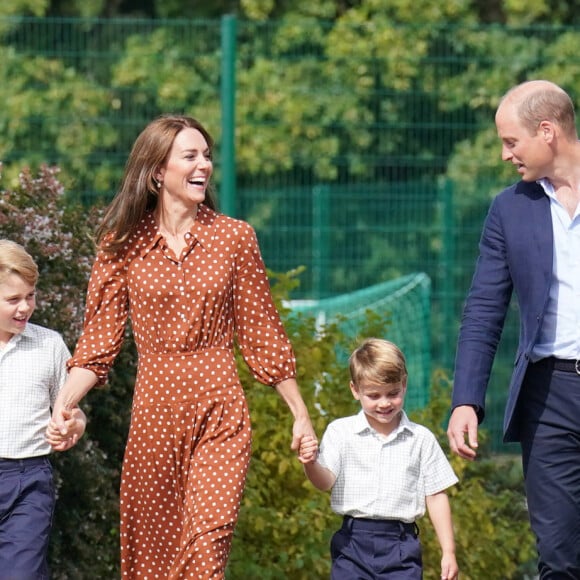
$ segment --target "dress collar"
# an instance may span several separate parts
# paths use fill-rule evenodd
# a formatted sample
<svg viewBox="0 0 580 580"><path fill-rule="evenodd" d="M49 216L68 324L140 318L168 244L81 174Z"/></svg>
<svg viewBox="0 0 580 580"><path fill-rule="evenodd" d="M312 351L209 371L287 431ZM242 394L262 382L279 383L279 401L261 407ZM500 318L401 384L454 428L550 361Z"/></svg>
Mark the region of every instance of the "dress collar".
<svg viewBox="0 0 580 580"><path fill-rule="evenodd" d="M205 250L209 250L213 236L214 225L219 216L217 212L202 204L198 206L196 218L189 232L196 242ZM163 237L158 230L153 212L148 212L143 219L137 228L136 235L139 239L141 248L140 253L142 258L155 248Z"/></svg>

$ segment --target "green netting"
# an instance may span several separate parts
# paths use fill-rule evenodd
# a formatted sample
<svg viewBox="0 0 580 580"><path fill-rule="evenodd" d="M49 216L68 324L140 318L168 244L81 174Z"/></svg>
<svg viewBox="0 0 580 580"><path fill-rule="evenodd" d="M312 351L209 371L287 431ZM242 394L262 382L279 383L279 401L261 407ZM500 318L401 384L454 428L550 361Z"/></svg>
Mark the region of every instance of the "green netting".
<svg viewBox="0 0 580 580"><path fill-rule="evenodd" d="M383 337L396 343L404 353L407 360L409 379L405 408L411 410L422 407L428 402L430 387L431 356L430 333L430 299L431 285L430 278L424 273L415 273L349 293L315 301L292 301L289 305L293 311L315 316L320 325L331 321L336 322L343 332L348 336L359 339L367 338L358 335L370 310L389 322ZM346 360L350 353L338 353Z"/></svg>
<svg viewBox="0 0 580 580"><path fill-rule="evenodd" d="M452 372L456 338L463 304L473 272L481 228L491 197L518 177L502 160L493 120L498 97L518 79L553 76L577 98L580 94L578 46L580 31L577 27L519 27L443 25L428 28L386 21L367 23L325 22L315 20L237 21L237 27L225 26L226 20L101 18L45 18L19 17L0 18L0 157L3 185L14 185L22 168L57 163L67 196L90 204L108 199L116 192L128 153L138 133L150 119L164 112L182 112L200 117L216 139L214 179L222 210L255 226L266 266L275 273L305 267L291 298L323 300L333 296L357 296L360 288L382 288L384 282L423 271L431 281L431 348L432 366ZM501 442L503 410L518 339L517 316L507 319L488 393L485 427L490 430L494 450L506 451ZM415 323L413 311L400 316L410 329ZM424 370L413 366L417 381ZM392 47L380 43L392 37Z"/></svg>

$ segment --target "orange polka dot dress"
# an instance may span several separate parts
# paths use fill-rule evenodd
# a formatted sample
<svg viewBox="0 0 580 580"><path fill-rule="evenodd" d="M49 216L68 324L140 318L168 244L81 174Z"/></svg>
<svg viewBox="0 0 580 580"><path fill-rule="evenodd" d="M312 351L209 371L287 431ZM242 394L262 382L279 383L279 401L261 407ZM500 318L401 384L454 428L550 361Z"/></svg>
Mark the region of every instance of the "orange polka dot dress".
<svg viewBox="0 0 580 580"><path fill-rule="evenodd" d="M94 264L88 290L85 326L69 365L93 370L103 384L123 341L126 317L130 316L138 354L138 366L129 435L123 463L121 489L121 566L123 579L223 579L250 458L250 423L245 396L240 383L233 354L234 334L250 370L258 380L271 386L296 375L294 354L271 297L267 276L253 229L247 223L219 214L200 204L194 225L186 237L188 245L177 259L157 230L152 213L146 216L120 252L113 256L99 252Z"/></svg>

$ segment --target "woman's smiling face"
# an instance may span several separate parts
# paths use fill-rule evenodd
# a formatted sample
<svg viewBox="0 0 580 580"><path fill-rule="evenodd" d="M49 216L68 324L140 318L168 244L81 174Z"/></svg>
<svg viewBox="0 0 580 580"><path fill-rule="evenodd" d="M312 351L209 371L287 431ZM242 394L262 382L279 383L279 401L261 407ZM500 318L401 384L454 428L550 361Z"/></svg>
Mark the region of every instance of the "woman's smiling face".
<svg viewBox="0 0 580 580"><path fill-rule="evenodd" d="M161 182L160 195L188 206L200 204L205 200L206 191L213 171L213 165L208 144L201 132L193 128L185 128L176 135L166 164L159 172L157 179Z"/></svg>

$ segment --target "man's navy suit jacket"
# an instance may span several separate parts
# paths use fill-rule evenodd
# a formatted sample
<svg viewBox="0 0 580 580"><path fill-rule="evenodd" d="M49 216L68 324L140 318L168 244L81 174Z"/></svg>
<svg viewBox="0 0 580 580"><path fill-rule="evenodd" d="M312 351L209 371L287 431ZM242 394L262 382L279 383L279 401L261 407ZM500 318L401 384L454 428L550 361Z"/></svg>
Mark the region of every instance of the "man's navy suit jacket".
<svg viewBox="0 0 580 580"><path fill-rule="evenodd" d="M475 405L478 409L478 418L481 423L485 413L485 395L494 359L512 294L516 294L520 312L520 335L504 418L504 441L519 441L518 425L514 413L532 350L538 338L548 299L553 271L553 231L549 199L540 184L520 181L500 193L493 201L486 218L480 242L480 251L471 287L466 300L459 334L455 367L452 406Z"/></svg>

